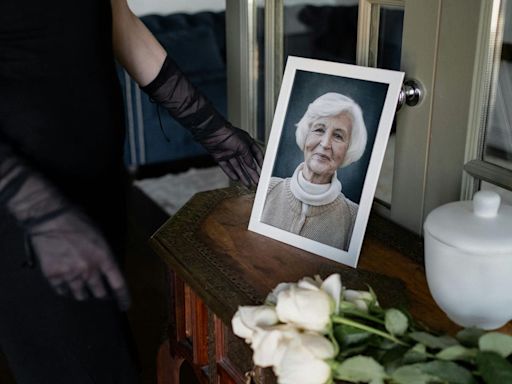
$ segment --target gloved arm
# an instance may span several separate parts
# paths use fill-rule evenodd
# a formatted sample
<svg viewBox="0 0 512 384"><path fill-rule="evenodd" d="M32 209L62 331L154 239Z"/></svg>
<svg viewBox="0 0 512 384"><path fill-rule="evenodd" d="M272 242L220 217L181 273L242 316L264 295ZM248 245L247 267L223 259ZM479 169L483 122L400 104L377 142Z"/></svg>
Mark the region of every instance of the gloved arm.
<svg viewBox="0 0 512 384"><path fill-rule="evenodd" d="M229 177L234 180L240 180L245 186L256 185L259 179L259 168L262 164L263 158L262 151L253 139L244 131L233 126L221 116L203 94L194 87L169 56L167 56L156 78L146 86L140 88L154 100L166 108L173 117L185 127L191 131L195 139L205 147Z"/></svg>
<svg viewBox="0 0 512 384"><path fill-rule="evenodd" d="M121 309L127 309L130 300L125 281L114 259L110 249L102 235L82 212L67 201L56 188L28 166L4 144L0 142L0 201L24 229L27 237L28 252L33 252L38 260L44 275L57 293L63 295L70 292L76 300L84 300L88 295L87 290L96 298L105 298L111 292L115 297Z"/></svg>
<svg viewBox="0 0 512 384"><path fill-rule="evenodd" d="M245 132L233 126L222 117L202 94L193 86L170 58L166 56L165 50L146 27L130 9L126 0L112 0L113 22L113 44L116 58L147 94L154 100L166 108L181 124L192 132L194 136L210 153L229 177L234 180L239 180L245 185L257 184L259 177L259 169L262 165L263 157L262 151L250 136Z"/></svg>

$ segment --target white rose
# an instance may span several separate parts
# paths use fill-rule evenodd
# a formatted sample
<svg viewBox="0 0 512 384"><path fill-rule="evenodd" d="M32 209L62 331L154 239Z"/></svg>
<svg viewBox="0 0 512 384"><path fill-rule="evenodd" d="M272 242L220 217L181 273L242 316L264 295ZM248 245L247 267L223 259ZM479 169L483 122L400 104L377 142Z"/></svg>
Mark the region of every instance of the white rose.
<svg viewBox="0 0 512 384"><path fill-rule="evenodd" d="M368 307L369 303L373 301L374 299L370 292L366 291L350 290L344 290L344 300L345 300L355 305L359 309L363 311L368 311Z"/></svg>
<svg viewBox="0 0 512 384"><path fill-rule="evenodd" d="M323 281L320 288L324 291L328 293L333 299L335 303L335 313L338 313L341 296L342 289L342 285L341 278L339 274L331 274L327 279Z"/></svg>
<svg viewBox="0 0 512 384"><path fill-rule="evenodd" d="M317 275L316 274L314 278L309 277L305 277L298 281L297 285L301 288L315 290L321 289L320 288L323 282L321 278Z"/></svg>
<svg viewBox="0 0 512 384"><path fill-rule="evenodd" d="M290 342L299 336L299 331L294 327L288 324L281 324L276 326L261 328L255 331L252 342L251 347L253 350L253 358L254 364L263 367L268 367L278 365L284 353Z"/></svg>
<svg viewBox="0 0 512 384"><path fill-rule="evenodd" d="M333 312L334 308L334 301L329 294L320 289L316 290L306 289L293 285L288 289L283 291L278 294L276 310L279 321L286 323L291 323L301 328L312 331L325 332L330 324L330 316Z"/></svg>
<svg viewBox="0 0 512 384"><path fill-rule="evenodd" d="M277 297L279 293L290 288L293 285L297 285L294 283L279 283L273 290L272 292L268 294L265 300L266 303L276 305L277 301Z"/></svg>
<svg viewBox="0 0 512 384"><path fill-rule="evenodd" d="M232 319L232 328L235 335L245 339L247 343L251 343L254 332L260 327L277 324L278 320L275 308L271 306L261 305L263 306L240 306Z"/></svg>
<svg viewBox="0 0 512 384"><path fill-rule="evenodd" d="M306 277L300 280L297 285L301 288L313 290L322 290L330 295L334 301L335 305L335 312L338 312L341 295L342 287L341 279L339 274L333 274L324 280L323 280L317 275L315 275L314 279L310 277Z"/></svg>
<svg viewBox="0 0 512 384"><path fill-rule="evenodd" d="M321 335L314 333L303 333L289 342L288 346L284 352L279 364L274 367L274 371L278 378L279 384L324 384L331 378L331 369L325 360L334 358L334 348L331 342Z"/></svg>

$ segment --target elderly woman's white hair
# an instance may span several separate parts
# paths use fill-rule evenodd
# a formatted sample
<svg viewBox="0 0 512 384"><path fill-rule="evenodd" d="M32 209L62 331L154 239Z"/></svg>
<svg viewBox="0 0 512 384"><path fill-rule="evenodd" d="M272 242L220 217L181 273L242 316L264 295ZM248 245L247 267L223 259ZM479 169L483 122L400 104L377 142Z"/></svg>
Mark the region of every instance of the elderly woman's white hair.
<svg viewBox="0 0 512 384"><path fill-rule="evenodd" d="M351 139L347 153L343 162L340 167L345 167L361 158L366 147L367 139L367 132L360 107L355 101L348 97L338 93L330 92L319 97L310 104L305 114L297 124L296 135L296 142L300 149L304 152L305 143L311 124L316 120L322 117L336 116L343 112L349 113L352 118L352 126Z"/></svg>

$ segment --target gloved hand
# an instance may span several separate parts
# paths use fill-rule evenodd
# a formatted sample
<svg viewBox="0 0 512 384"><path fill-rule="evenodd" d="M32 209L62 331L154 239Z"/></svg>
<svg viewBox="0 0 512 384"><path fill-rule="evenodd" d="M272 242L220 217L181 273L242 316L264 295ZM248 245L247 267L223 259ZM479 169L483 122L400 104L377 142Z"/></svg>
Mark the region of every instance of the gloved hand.
<svg viewBox="0 0 512 384"><path fill-rule="evenodd" d="M84 300L90 297L89 292L95 297L101 299L106 298L112 294L117 301L120 309L124 310L128 309L130 302L128 290L124 279L114 259L109 247L103 237L88 220L84 215L72 209L36 225L29 227L30 245L39 262L43 273L56 292L61 295L71 294L76 300Z"/></svg>
<svg viewBox="0 0 512 384"><path fill-rule="evenodd" d="M245 186L249 187L258 183L260 170L263 160L263 153L254 140L244 131L233 126L222 117L211 104L189 81L169 56L167 56L157 77L149 84L140 88L149 95L151 99L163 106L180 124L191 131L195 139L205 147L228 176L233 180L242 182Z"/></svg>
<svg viewBox="0 0 512 384"><path fill-rule="evenodd" d="M263 155L261 150L248 133L227 123L226 125L198 140L209 152L226 174L233 180L239 180L246 186L257 185L259 178L259 169L263 161Z"/></svg>
<svg viewBox="0 0 512 384"><path fill-rule="evenodd" d="M77 300L86 300L91 295L97 298L106 298L113 295L121 310L126 310L130 302L128 290L124 279L104 238L87 217L65 200L57 190L41 176L27 166L3 146L0 146L0 201L18 221L25 231L27 243L27 253L33 252L39 262L42 272L57 294L62 295L70 294Z"/></svg>

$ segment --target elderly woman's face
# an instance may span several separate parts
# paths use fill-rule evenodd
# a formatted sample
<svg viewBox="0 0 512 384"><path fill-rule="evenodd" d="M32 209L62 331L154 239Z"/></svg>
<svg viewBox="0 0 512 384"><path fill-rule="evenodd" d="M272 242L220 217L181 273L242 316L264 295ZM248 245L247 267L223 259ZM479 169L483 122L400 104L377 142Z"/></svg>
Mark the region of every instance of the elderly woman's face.
<svg viewBox="0 0 512 384"><path fill-rule="evenodd" d="M330 182L333 174L336 170L344 161L350 142L352 130L352 119L350 114L344 112L335 116L320 118L312 122L311 126L306 138L304 151L305 163L303 174L307 181L318 184L325 184Z"/></svg>

